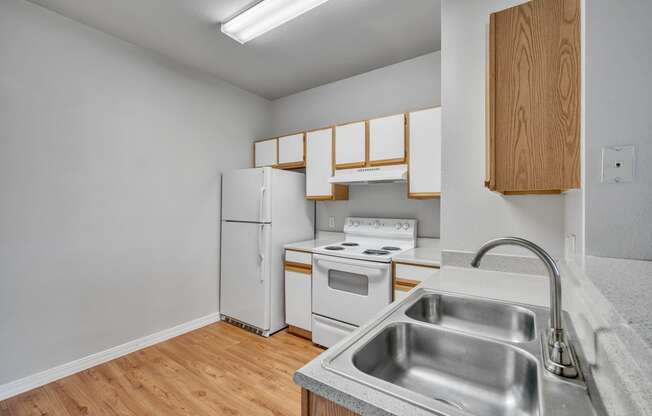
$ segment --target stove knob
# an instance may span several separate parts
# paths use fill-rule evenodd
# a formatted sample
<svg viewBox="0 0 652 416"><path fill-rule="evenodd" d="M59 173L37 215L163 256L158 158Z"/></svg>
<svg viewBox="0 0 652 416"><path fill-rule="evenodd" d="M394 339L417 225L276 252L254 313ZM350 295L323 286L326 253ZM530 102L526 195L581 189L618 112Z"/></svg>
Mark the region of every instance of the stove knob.
<svg viewBox="0 0 652 416"><path fill-rule="evenodd" d="M408 230L410 228L410 224L406 222L406 223L403 224L403 228L406 230Z"/></svg>
<svg viewBox="0 0 652 416"><path fill-rule="evenodd" d="M396 230L400 230L402 228L402 224L400 223L396 223L395 226Z"/></svg>
<svg viewBox="0 0 652 416"><path fill-rule="evenodd" d="M380 221L377 220L373 222L373 226L376 228L379 228L381 224L380 225Z"/></svg>
<svg viewBox="0 0 652 416"><path fill-rule="evenodd" d="M358 222L360 221L354 221L353 224L353 226L358 227L360 223Z"/></svg>

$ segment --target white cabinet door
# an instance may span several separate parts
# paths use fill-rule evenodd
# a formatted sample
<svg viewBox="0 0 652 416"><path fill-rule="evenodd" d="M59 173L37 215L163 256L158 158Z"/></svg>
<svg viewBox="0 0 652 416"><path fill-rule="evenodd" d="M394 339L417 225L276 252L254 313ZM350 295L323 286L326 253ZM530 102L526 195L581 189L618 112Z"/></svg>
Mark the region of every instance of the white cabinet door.
<svg viewBox="0 0 652 416"><path fill-rule="evenodd" d="M394 302L400 301L406 297L407 297L408 291L406 291L395 289L394 292Z"/></svg>
<svg viewBox="0 0 652 416"><path fill-rule="evenodd" d="M336 126L335 131L335 157L336 169L342 169L360 167L364 166L366 161L366 123L363 121L344 125Z"/></svg>
<svg viewBox="0 0 652 416"><path fill-rule="evenodd" d="M327 128L306 133L306 197L317 199L324 199L332 197L333 193L333 186L327 181L333 174L332 157L332 142L333 128Z"/></svg>
<svg viewBox="0 0 652 416"><path fill-rule="evenodd" d="M303 329L307 331L311 331L311 273L309 268L302 272L285 269L285 301L286 323L293 326Z"/></svg>
<svg viewBox="0 0 652 416"><path fill-rule="evenodd" d="M254 143L254 147L255 157L254 156L255 167L275 166L278 162L277 151L277 139L268 139L270 140L261 141Z"/></svg>
<svg viewBox="0 0 652 416"><path fill-rule="evenodd" d="M405 118L404 114L390 116L376 119L369 120L369 160L371 164L397 164L404 163L405 159Z"/></svg>
<svg viewBox="0 0 652 416"><path fill-rule="evenodd" d="M409 196L415 198L438 197L441 191L441 107L409 113Z"/></svg>
<svg viewBox="0 0 652 416"><path fill-rule="evenodd" d="M284 167L290 165L294 166L297 165L303 165L304 161L304 134L302 133L291 135L278 138L278 161L279 167Z"/></svg>

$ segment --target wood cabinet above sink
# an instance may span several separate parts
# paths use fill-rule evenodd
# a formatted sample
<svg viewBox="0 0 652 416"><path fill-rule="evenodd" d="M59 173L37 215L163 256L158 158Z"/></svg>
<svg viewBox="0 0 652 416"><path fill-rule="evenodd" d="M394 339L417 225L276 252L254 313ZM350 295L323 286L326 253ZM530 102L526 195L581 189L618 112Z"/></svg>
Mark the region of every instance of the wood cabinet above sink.
<svg viewBox="0 0 652 416"><path fill-rule="evenodd" d="M580 186L580 0L534 0L490 15L489 52L487 74L487 136L486 185L489 189L505 194L556 193Z"/></svg>

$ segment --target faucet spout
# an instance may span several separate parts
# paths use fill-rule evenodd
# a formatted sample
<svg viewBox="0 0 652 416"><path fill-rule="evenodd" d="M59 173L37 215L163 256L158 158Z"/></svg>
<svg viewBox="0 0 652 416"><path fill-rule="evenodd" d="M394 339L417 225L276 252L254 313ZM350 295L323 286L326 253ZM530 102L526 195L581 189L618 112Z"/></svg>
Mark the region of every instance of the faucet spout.
<svg viewBox="0 0 652 416"><path fill-rule="evenodd" d="M577 377L578 373L574 360L574 356L570 346L566 342L564 330L562 324L562 292L559 268L554 260L543 248L528 240L517 237L504 237L487 241L476 253L470 264L475 268L479 267L482 259L487 252L498 246L507 245L519 246L528 250L536 255L545 264L549 278L550 310L550 327L545 335L546 341L546 369L560 376L571 378Z"/></svg>

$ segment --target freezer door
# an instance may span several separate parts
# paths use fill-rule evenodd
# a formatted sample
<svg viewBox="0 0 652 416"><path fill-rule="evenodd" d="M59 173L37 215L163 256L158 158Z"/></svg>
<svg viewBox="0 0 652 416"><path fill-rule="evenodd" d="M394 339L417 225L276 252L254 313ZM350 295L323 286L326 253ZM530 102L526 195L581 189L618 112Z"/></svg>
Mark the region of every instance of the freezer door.
<svg viewBox="0 0 652 416"><path fill-rule="evenodd" d="M222 314L263 330L270 330L270 244L271 224L222 222L222 229L220 310Z"/></svg>
<svg viewBox="0 0 652 416"><path fill-rule="evenodd" d="M223 174L222 181L222 220L229 221L262 222L271 222L271 191L270 187L271 181L271 168L255 168L230 171Z"/></svg>

